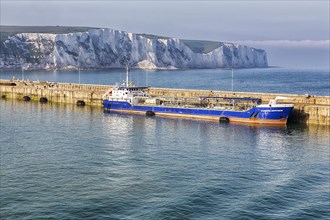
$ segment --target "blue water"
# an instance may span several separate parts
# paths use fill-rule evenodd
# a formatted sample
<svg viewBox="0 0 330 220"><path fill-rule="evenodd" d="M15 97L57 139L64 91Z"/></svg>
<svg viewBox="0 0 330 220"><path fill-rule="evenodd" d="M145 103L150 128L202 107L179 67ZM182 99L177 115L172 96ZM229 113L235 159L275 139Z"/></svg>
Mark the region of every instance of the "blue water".
<svg viewBox="0 0 330 220"><path fill-rule="evenodd" d="M0 99L0 219L178 219L330 219L330 128L322 126L289 125L285 127L253 126L156 117L148 118L144 116L106 113L99 107L79 107L67 104L29 102L7 99ZM317 70L273 68L269 69L256 69L234 70L234 91L272 92L302 94L329 95L329 70ZM231 91L231 70L137 71L131 71L131 80L140 85L148 85L157 87L226 90ZM124 80L124 70L81 71L81 83L113 84ZM63 82L78 82L78 71L29 71L24 73L24 79ZM0 78L22 78L21 71L2 71Z"/></svg>
<svg viewBox="0 0 330 220"><path fill-rule="evenodd" d="M329 69L274 68L268 68L266 69L242 69L234 70L233 79L233 85L232 82L232 75L231 70L218 69L200 70L167 70L155 71L133 70L130 73L130 80L137 85L143 86L147 85L152 87L171 88L203 89L210 90L232 91L232 86L234 91L247 92L285 93L296 94L325 95L330 96L330 76ZM5 79L10 79L14 76L20 79L25 79L46 81L59 82L66 82L79 83L79 75L78 71L26 71L22 74L21 70L2 70L0 73L0 78ZM80 74L80 83L107 84L112 85L123 82L125 78L125 73L123 69L116 69L112 70L82 70Z"/></svg>
<svg viewBox="0 0 330 220"><path fill-rule="evenodd" d="M1 115L0 219L204 219L330 219L330 180L329 174L330 146L329 127L291 125L287 127L271 127L224 124L191 120L162 118L160 117L148 118L144 116L104 113L102 109L50 103L45 104L1 99L0 104Z"/></svg>

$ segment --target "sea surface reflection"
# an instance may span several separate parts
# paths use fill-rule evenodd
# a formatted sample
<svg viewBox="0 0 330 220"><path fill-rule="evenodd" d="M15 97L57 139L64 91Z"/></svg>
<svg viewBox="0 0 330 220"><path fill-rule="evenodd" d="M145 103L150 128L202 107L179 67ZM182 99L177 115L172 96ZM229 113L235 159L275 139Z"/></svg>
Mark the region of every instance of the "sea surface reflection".
<svg viewBox="0 0 330 220"><path fill-rule="evenodd" d="M285 127L254 126L238 124L223 124L192 120L155 117L151 118L140 115L105 113L98 107L82 107L50 103L25 102L7 99L0 100L1 118L1 154L0 203L1 219L45 219L49 218L66 219L231 219L327 219L329 215L329 159L330 155L329 136L329 127L315 126L289 125Z"/></svg>

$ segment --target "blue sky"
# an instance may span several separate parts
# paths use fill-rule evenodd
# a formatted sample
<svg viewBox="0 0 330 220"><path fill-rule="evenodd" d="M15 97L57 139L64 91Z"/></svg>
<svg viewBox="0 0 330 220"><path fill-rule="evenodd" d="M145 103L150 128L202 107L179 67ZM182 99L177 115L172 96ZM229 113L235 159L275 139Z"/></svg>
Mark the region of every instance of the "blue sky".
<svg viewBox="0 0 330 220"><path fill-rule="evenodd" d="M1 25L51 25L105 27L137 33L147 33L186 39L194 39L231 42L235 42L267 50L269 65L276 66L301 67L329 67L329 0L316 0L310 1L258 0L254 1L244 0L220 1L161 1L157 0L141 1L136 0L126 1L84 1L68 1L60 0L56 1L42 0L33 1L23 0L18 1L12 0L1 0Z"/></svg>

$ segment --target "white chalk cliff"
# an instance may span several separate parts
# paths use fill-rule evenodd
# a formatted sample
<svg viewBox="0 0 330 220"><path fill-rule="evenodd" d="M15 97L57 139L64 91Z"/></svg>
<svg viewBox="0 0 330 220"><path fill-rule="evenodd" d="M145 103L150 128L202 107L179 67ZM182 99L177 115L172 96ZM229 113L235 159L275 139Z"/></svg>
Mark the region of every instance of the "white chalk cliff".
<svg viewBox="0 0 330 220"><path fill-rule="evenodd" d="M5 69L22 67L29 69L51 69L82 68L121 68L128 65L132 68L151 69L197 68L256 68L260 68L267 67L267 56L264 50L252 48L245 46L229 43L218 43L218 47L206 52L194 52L184 40L174 38L160 37L149 37L145 35L131 33L109 29L91 29L86 32L80 32L65 34L21 33L9 37L1 43L3 43L0 53L0 68Z"/></svg>

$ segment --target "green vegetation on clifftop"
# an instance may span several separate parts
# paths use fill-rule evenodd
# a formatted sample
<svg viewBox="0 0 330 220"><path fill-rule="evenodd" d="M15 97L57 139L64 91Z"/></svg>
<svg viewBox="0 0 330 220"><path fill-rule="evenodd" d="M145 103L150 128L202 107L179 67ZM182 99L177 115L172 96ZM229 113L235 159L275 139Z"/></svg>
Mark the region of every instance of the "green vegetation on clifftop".
<svg viewBox="0 0 330 220"><path fill-rule="evenodd" d="M61 34L65 34L79 32L85 32L91 29L95 29L95 27L80 27L58 26L8 26L0 25L0 41L1 43L7 39L10 36L14 35L18 33L46 33ZM221 46L224 43L211 41L193 40L182 40L193 52L198 53L208 53L217 48ZM159 36L150 34L140 34L140 35L150 39L169 39L170 37Z"/></svg>

